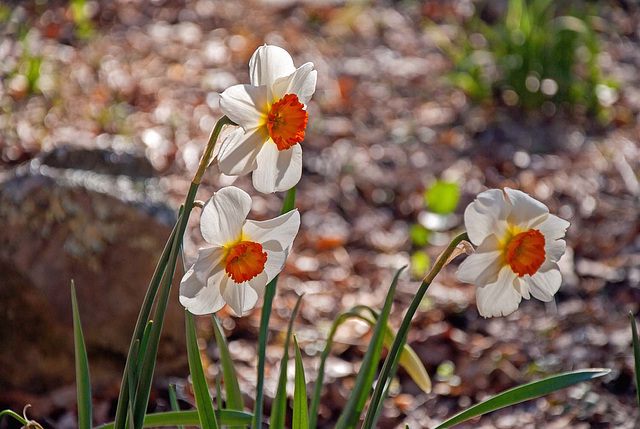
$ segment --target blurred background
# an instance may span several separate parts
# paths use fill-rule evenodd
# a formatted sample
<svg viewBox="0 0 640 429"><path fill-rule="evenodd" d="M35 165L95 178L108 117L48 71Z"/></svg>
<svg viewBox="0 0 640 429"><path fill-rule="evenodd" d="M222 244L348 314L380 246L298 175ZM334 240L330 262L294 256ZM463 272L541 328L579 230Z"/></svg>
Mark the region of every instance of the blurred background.
<svg viewBox="0 0 640 429"><path fill-rule="evenodd" d="M112 420L126 350L144 292L212 128L221 115L218 94L232 84L248 82L248 59L264 42L287 48L297 65L312 60L318 71L318 89L308 108L311 116L304 147L304 173L297 190L303 225L278 287L267 354L266 412L273 398L287 319L299 294L306 294L294 329L305 354L308 381L312 383L331 320L342 310L360 303L379 307L396 268L410 262L411 267L398 286L391 321L396 328L423 275L444 245L463 228L462 214L467 204L483 189L507 186L523 190L572 223L567 234L568 250L561 262L564 282L553 303L526 301L509 318L483 319L476 313L474 287L456 281L455 262L438 276L416 316L408 339L434 380L434 393L424 394L401 369L380 420L380 427L428 427L469 405L515 385L558 372L589 367L613 368L609 376L460 425L464 428L634 428L637 423L628 313L640 311L640 156L638 118L640 111L640 8L634 0L568 1L531 0L339 1L103 0L0 2L0 408L20 409L31 402L29 413L46 427L74 428L75 399L69 281L75 278L94 388L95 424ZM340 328L329 364L319 423L331 428L349 393L370 336L367 326L355 321ZM184 315L173 289L149 410L169 410L167 384L176 383L183 408L192 403L184 344ZM226 309L220 312L248 405L255 390L256 345L260 311L235 319ZM206 175L197 198L207 200L218 187L235 183L255 196L251 218L268 219L279 212L281 195L256 195L249 178L224 177L213 166ZM201 317L202 355L212 381L219 372L210 319ZM192 262L202 241L195 212L184 243L187 262Z"/></svg>

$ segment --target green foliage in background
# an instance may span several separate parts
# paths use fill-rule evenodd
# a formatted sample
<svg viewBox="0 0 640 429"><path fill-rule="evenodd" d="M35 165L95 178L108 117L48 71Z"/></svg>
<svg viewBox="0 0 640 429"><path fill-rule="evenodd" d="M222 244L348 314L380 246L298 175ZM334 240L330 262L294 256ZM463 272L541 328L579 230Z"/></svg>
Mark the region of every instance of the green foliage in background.
<svg viewBox="0 0 640 429"><path fill-rule="evenodd" d="M450 81L478 103L499 96L506 105L521 107L525 110L538 110L545 107L548 113L555 112L555 105L561 105L574 111L596 115L606 122L608 108L617 98L616 85L613 81L604 77L597 58L601 51L599 38L594 27L597 17L589 15L585 8L568 7L562 16L557 10L557 3L547 0L509 0L506 12L497 22L488 25L477 12L456 40L449 40L441 34L435 34L440 46L449 56L454 63L454 70L449 76Z"/></svg>
<svg viewBox="0 0 640 429"><path fill-rule="evenodd" d="M457 208L460 198L460 188L457 183L440 180L435 180L424 193L424 202L427 209L432 212L444 216L452 214ZM410 226L409 235L411 240L412 246L416 248L411 257L411 273L414 278L421 278L425 276L429 268L431 261L427 253L422 250L429 242L431 231L420 223L416 223Z"/></svg>
<svg viewBox="0 0 640 429"><path fill-rule="evenodd" d="M86 40L93 36L95 32L92 20L91 21L90 6L87 0L71 0L69 6L70 6L71 16L74 24L76 35L79 40Z"/></svg>
<svg viewBox="0 0 640 429"><path fill-rule="evenodd" d="M425 193L425 201L430 211L435 213L444 215L452 213L457 207L460 197L460 191L459 186L455 183L438 180L434 183L433 183Z"/></svg>

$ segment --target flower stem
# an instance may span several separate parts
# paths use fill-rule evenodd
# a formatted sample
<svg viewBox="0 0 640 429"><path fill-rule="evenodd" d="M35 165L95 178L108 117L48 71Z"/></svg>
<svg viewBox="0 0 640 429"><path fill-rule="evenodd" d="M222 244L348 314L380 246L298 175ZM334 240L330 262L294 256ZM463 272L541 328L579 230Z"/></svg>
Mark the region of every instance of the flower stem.
<svg viewBox="0 0 640 429"><path fill-rule="evenodd" d="M469 240L466 232L455 237L438 258L430 271L422 282L407 311L403 319L390 350L386 358L371 399L362 428L366 429L375 427L376 420L378 415L377 410L381 406L385 396L387 381L392 379L395 374L400 353L406 341L411 322L428 288L436 276L447 263L450 255L454 252L458 244L464 240Z"/></svg>
<svg viewBox="0 0 640 429"><path fill-rule="evenodd" d="M225 125L237 125L226 116L222 116L218 121L213 129L204 152L202 156L197 170L192 181L192 183L199 185L204 174L211 162L214 151L220 132Z"/></svg>
<svg viewBox="0 0 640 429"><path fill-rule="evenodd" d="M264 372L266 356L266 349L269 321L272 309L272 303L275 295L277 282L279 276L276 276L271 282L267 284L265 291L264 300L261 316L258 350L257 382L256 393L256 398L251 427L253 429L259 429L261 426L263 407L264 379ZM292 187L286 194L283 200L282 210L282 214L289 212L295 208L295 202L296 188Z"/></svg>
<svg viewBox="0 0 640 429"><path fill-rule="evenodd" d="M200 182L210 162L220 133L224 125L233 123L224 115L216 124L205 149L185 200L184 208L171 235L168 240L155 270L142 305L131 342L122 379L121 387L116 410L115 429L125 429L128 412L136 402L141 410L145 408L149 393L146 381L141 387L146 391L139 392L135 387L133 392L129 391L129 386L139 386L139 380L129 380L130 368L139 368L145 359L143 355L139 360L135 351L137 342L142 340L142 336L151 314L152 308L162 281L163 277L168 277L163 284L163 290L156 309L155 317L159 322L156 329L161 329L179 250ZM147 365L150 359L155 364L157 346L153 352L152 360L147 357ZM146 400L135 398L140 392ZM152 374L154 368L150 368ZM139 374L141 371L133 371Z"/></svg>

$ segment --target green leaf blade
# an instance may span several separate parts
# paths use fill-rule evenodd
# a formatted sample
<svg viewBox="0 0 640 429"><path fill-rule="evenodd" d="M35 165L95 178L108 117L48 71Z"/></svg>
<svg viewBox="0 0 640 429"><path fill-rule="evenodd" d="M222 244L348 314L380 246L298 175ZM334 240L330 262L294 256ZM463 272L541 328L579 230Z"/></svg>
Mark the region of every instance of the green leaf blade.
<svg viewBox="0 0 640 429"><path fill-rule="evenodd" d="M169 391L170 403L173 411L180 411L180 409L176 392L175 384L169 384ZM177 425L177 429L182 429L185 427L182 425Z"/></svg>
<svg viewBox="0 0 640 429"><path fill-rule="evenodd" d="M308 407L305 376L301 354L296 337L294 335L294 344L296 352L295 369L295 380L294 401L293 416L292 429L308 429Z"/></svg>
<svg viewBox="0 0 640 429"><path fill-rule="evenodd" d="M362 427L362 429L371 429L375 426L390 386L391 381L394 376L399 363L401 352L406 342L412 320L426 293L431 283L443 267L446 265L449 258L453 253L458 244L464 240L468 240L468 236L466 232L455 237L437 259L432 268L422 282L411 303L403 319L388 353L377 381Z"/></svg>
<svg viewBox="0 0 640 429"><path fill-rule="evenodd" d="M78 425L79 429L90 429L92 425L91 383L86 348L81 325L74 283L72 280L71 285L72 311L73 315L74 340L75 362L77 393Z"/></svg>
<svg viewBox="0 0 640 429"><path fill-rule="evenodd" d="M399 276L406 267L403 267L396 273L388 291L383 308L377 321L371 341L364 358L353 389L351 394L336 425L336 429L342 429L353 428L357 423L363 410L373 383L384 342L384 338L387 327L387 322L393 300L393 297Z"/></svg>
<svg viewBox="0 0 640 429"><path fill-rule="evenodd" d="M216 417L200 357L194 320L193 315L187 310L185 310L186 320L186 330L187 348L189 367L193 385L197 408L197 411L200 424L203 429L216 429L219 427Z"/></svg>
<svg viewBox="0 0 640 429"><path fill-rule="evenodd" d="M276 394L272 408L270 424L270 427L276 429L284 429L285 421L286 417L287 401L286 385L287 379L287 368L288 364L290 339L293 327L293 322L296 318L303 295L300 295L293 309L289 322L285 340L283 357L282 358L278 385Z"/></svg>
<svg viewBox="0 0 640 429"><path fill-rule="evenodd" d="M244 403L241 391L239 386L237 373L234 366L232 357L231 357L226 339L219 321L215 313L212 318L215 338L219 350L226 395L226 409L244 411Z"/></svg>
<svg viewBox="0 0 640 429"><path fill-rule="evenodd" d="M198 411L192 410L190 411L177 411L149 414L145 416L144 420L143 427L159 427L178 426L182 425L189 426L196 426L200 425ZM250 413L228 410L220 410L215 412L216 417L221 425L229 426L236 425L245 425L250 423L252 416ZM114 429L114 423L109 423L98 427L95 429Z"/></svg>
<svg viewBox="0 0 640 429"><path fill-rule="evenodd" d="M265 288L264 301L261 317L258 344L258 370L256 386L256 394L254 411L251 428L259 428L262 420L263 399L264 389L264 371L266 356L266 347L268 336L268 328L272 307L273 299L275 295L278 278L280 276L276 276ZM281 213L284 214L295 208L295 202L296 188L294 187L287 191L283 203Z"/></svg>
<svg viewBox="0 0 640 429"><path fill-rule="evenodd" d="M532 399L569 387L575 384L603 376L610 373L610 369L587 369L557 375L553 376L510 389L487 400L475 405L443 422L433 429L441 429L448 428L457 424L492 411Z"/></svg>

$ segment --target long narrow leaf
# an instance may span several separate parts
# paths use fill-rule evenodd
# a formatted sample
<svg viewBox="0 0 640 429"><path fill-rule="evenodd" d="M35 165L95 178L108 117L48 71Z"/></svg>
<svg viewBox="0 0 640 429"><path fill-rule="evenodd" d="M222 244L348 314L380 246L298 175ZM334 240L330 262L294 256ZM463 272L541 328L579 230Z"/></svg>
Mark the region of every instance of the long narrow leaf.
<svg viewBox="0 0 640 429"><path fill-rule="evenodd" d="M179 213L178 220L168 239L154 272L146 293L136 324L128 353L122 378L120 391L117 404L115 420L116 426L120 428L124 427L128 412L134 399L133 394L130 390L130 384L137 385L138 380L129 380L130 369L138 367L138 357L137 350L134 354L134 347L137 341L141 340L152 310L153 304L161 281L164 274L179 224L182 212Z"/></svg>
<svg viewBox="0 0 640 429"><path fill-rule="evenodd" d="M213 318L213 326L215 338L219 350L226 394L226 409L237 410L244 411L244 403L241 391L239 386L237 374L230 354L226 340L218 319L214 313Z"/></svg>
<svg viewBox="0 0 640 429"><path fill-rule="evenodd" d="M296 337L294 335L294 344L296 353L295 366L295 382L293 416L292 429L308 429L308 410L306 386L305 376L301 354Z"/></svg>
<svg viewBox="0 0 640 429"><path fill-rule="evenodd" d="M386 396L387 389L385 389L386 385L394 377L401 351L405 344L412 319L420 304L428 288L435 277L448 262L456 250L456 247L464 240L468 240L467 233L462 233L453 239L451 242L438 258L430 271L422 282L405 315L388 354L386 358L372 396L363 424L362 429L372 429L375 425L380 408Z"/></svg>
<svg viewBox="0 0 640 429"><path fill-rule="evenodd" d="M177 411L149 414L145 416L143 427L163 427L183 425L188 426L196 426L200 425L198 413L195 409L191 411ZM227 410L220 410L215 412L218 422L222 425L228 426L235 425L245 425L250 423L252 415L244 412ZM94 429L115 429L114 423L108 423Z"/></svg>
<svg viewBox="0 0 640 429"><path fill-rule="evenodd" d="M310 414L310 422L309 427L312 429L316 429L318 412L324 377L325 367L326 361L331 350L332 342L338 327L346 320L350 317L357 317L358 313L356 307L338 314L332 325L326 341L325 347L321 355L319 368L317 374L314 390L312 396L312 400Z"/></svg>
<svg viewBox="0 0 640 429"><path fill-rule="evenodd" d="M321 355L314 389L312 399L310 414L310 428L315 429L317 425L318 412L323 384L326 361L330 353L334 337L339 326L351 317L360 318L362 309L369 309L365 306L359 305L341 313L335 318L326 341L325 347Z"/></svg>
<svg viewBox="0 0 640 429"><path fill-rule="evenodd" d="M221 376L219 372L216 375L215 383L216 397L216 410L219 410L223 408L222 405L222 391L221 384L222 386Z"/></svg>
<svg viewBox="0 0 640 429"><path fill-rule="evenodd" d="M139 374L137 374L137 369L133 367L138 364L136 360L132 360L130 366L128 361L125 367L127 375L126 379L128 383L128 388L130 393L129 397L130 399L127 404L128 409L128 413L125 420L127 429L134 429L133 415L133 408L136 395L136 386L133 381L139 379ZM139 356L139 352L141 340L137 338L131 351L133 356ZM147 328L150 327L148 323Z"/></svg>
<svg viewBox="0 0 640 429"><path fill-rule="evenodd" d="M415 351L409 345L405 343L398 362L405 370L418 386L426 393L430 393L432 386L430 378L424 366ZM372 319L360 313L356 317L366 322L373 328L380 315L374 310L367 306L358 306L354 308L360 308L369 312L373 318ZM391 349L392 343L396 335L389 324L387 323L384 341L384 345L387 349Z"/></svg>
<svg viewBox="0 0 640 429"><path fill-rule="evenodd" d="M211 160L220 133L225 125L234 123L227 117L223 115L218 121L213 129L196 173L192 181L183 206L180 210L177 222L159 260L146 293L137 321L127 357L117 404L115 424L118 429L124 428L133 402L133 413L134 427L139 429L142 425L150 392L160 336L178 255L178 251L181 247L184 233L201 179ZM141 361L131 362L136 358L132 352L136 341L140 341L152 310L158 291L161 295L157 303L154 318L156 322L149 337L149 347ZM141 364L143 369L140 373L140 379L129 383L129 368L139 368ZM137 386L138 394L134 398L129 389L130 384Z"/></svg>
<svg viewBox="0 0 640 429"><path fill-rule="evenodd" d="M397 271L389 288L382 311L375 327L371 341L363 359L354 387L342 413L336 425L336 429L345 429L355 427L363 410L371 389L380 358L387 326L387 322L393 300L393 298L398 279L405 267Z"/></svg>
<svg viewBox="0 0 640 429"><path fill-rule="evenodd" d="M203 429L218 429L218 425L204 372L197 342L197 337L193 315L187 310L185 310L186 322L186 331L187 349L189 365L200 424Z"/></svg>
<svg viewBox="0 0 640 429"><path fill-rule="evenodd" d="M176 391L175 384L169 384L169 393L170 403L173 411L180 411L180 409L177 397ZM184 429L184 425L177 425L177 429Z"/></svg>
<svg viewBox="0 0 640 429"><path fill-rule="evenodd" d="M178 257L189 216L192 209L198 184L192 182L186 199L183 213L178 222L178 229L171 248L166 270L160 284L154 316L147 347L142 361L137 364L142 367L136 389L136 395L134 399L133 414L134 429L141 429L148 404L161 334Z"/></svg>
<svg viewBox="0 0 640 429"><path fill-rule="evenodd" d="M278 386L271 413L270 427L276 429L284 429L286 415L287 401L286 385L287 381L287 368L288 364L290 339L294 320L297 315L301 301L304 295L300 295L295 305L290 318L284 345L284 353L281 361L281 365Z"/></svg>
<svg viewBox="0 0 640 429"><path fill-rule="evenodd" d="M75 357L75 365L77 392L78 424L79 429L90 429L92 424L91 386L87 354L80 319L74 283L72 279L71 284L72 310L73 314L74 341Z"/></svg>
<svg viewBox="0 0 640 429"><path fill-rule="evenodd" d="M638 406L640 410L640 344L638 338L636 323L632 313L630 313L632 336L633 351L635 370L636 384L637 396Z"/></svg>
<svg viewBox="0 0 640 429"><path fill-rule="evenodd" d="M257 429L261 428L263 402L264 380L264 372L266 356L266 348L268 333L268 327L272 308L272 304L276 289L277 282L279 276L276 276L272 281L268 283L265 289L264 302L261 315L260 327L258 345L258 365L255 402L254 411L251 427ZM296 191L294 186L287 193L283 201L281 213L284 214L294 209Z"/></svg>
<svg viewBox="0 0 640 429"><path fill-rule="evenodd" d="M141 365L147 349L151 332L151 329L153 325L153 321L151 319L147 324L147 325L143 334L142 338L139 343L139 348L137 352L138 358L137 360L139 364L135 372L135 376L134 380L140 379L139 378L142 370ZM135 397L135 390L134 395Z"/></svg>
<svg viewBox="0 0 640 429"><path fill-rule="evenodd" d="M458 414L438 425L435 429L439 429L448 428L454 425L498 409L536 398L573 385L585 381L600 377L610 373L610 369L586 369L557 375L523 385L506 391L476 405Z"/></svg>

